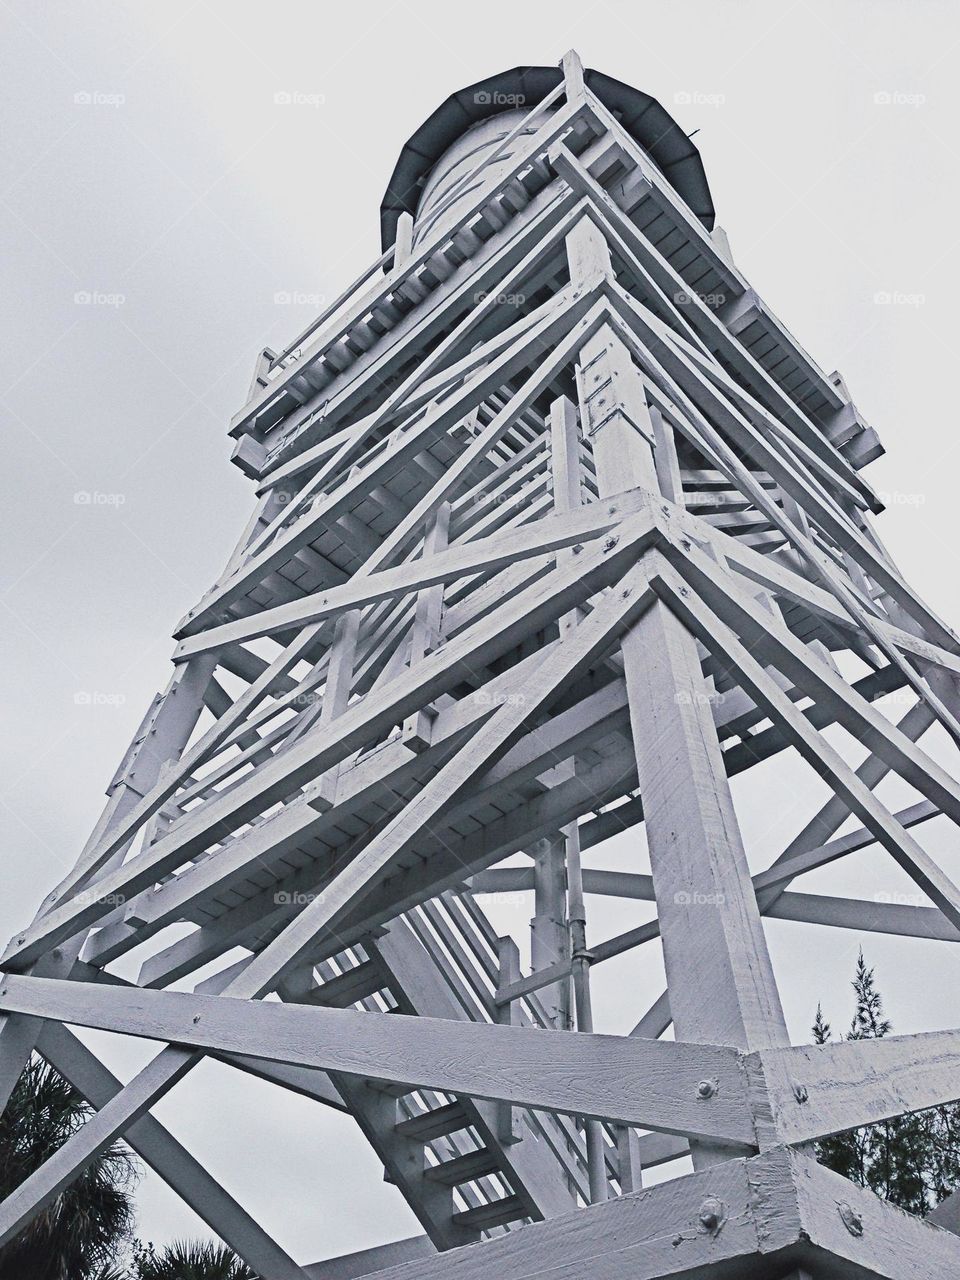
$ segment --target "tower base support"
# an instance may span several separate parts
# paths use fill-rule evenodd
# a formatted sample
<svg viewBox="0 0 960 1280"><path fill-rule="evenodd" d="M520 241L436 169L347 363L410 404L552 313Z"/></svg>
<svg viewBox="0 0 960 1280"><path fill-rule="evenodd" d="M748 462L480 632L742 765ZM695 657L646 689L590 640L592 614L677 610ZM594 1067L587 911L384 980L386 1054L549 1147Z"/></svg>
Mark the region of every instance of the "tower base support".
<svg viewBox="0 0 960 1280"><path fill-rule="evenodd" d="M502 1237L375 1272L379 1280L523 1280L548 1275L553 1280L657 1280L674 1276L692 1280L841 1280L954 1280L960 1273L960 1237L902 1211L793 1150L779 1146L752 1158L734 1160L546 1222L531 1224ZM324 1263L310 1270L316 1280L325 1278Z"/></svg>

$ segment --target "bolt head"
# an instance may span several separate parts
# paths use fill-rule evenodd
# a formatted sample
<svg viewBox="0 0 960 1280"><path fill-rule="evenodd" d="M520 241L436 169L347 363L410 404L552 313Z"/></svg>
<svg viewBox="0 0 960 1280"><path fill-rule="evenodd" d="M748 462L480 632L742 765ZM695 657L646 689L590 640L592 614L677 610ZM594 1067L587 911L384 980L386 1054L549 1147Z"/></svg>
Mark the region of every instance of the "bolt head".
<svg viewBox="0 0 960 1280"><path fill-rule="evenodd" d="M863 1235L864 1231L862 1216L851 1206L845 1202L838 1202L837 1206L840 1217L850 1234L858 1237Z"/></svg>
<svg viewBox="0 0 960 1280"><path fill-rule="evenodd" d="M697 1096L702 1099L708 1099L714 1096L717 1090L717 1082L708 1079L704 1079L699 1082L697 1086Z"/></svg>
<svg viewBox="0 0 960 1280"><path fill-rule="evenodd" d="M725 1220L725 1207L723 1201L716 1197L710 1196L703 1201L699 1209L698 1220L701 1227L709 1233L714 1234L719 1231Z"/></svg>

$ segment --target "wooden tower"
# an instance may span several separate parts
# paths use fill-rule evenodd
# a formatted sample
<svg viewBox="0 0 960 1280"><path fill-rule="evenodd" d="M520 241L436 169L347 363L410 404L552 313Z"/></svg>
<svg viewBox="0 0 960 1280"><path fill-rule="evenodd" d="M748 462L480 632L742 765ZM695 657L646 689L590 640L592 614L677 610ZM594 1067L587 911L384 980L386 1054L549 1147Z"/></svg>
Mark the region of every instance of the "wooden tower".
<svg viewBox="0 0 960 1280"><path fill-rule="evenodd" d="M740 274L718 229L698 151L658 102L567 57L560 67L518 68L451 96L404 147L382 208L383 257L287 350L261 353L248 402L233 421L234 459L256 486L256 509L222 575L179 625L171 682L153 702L109 787L106 811L70 874L3 954L0 994L0 1095L5 1098L34 1047L94 1103L94 1117L0 1206L0 1240L8 1240L119 1134L266 1280L358 1276L390 1268L390 1280L654 1280L661 1277L956 1279L960 1262L953 1201L922 1222L816 1164L811 1144L824 1135L960 1098L960 1042L952 1032L791 1047L765 938L764 916L960 942L960 891L912 830L936 816L960 822L960 786L917 742L929 728L960 743L960 639L908 587L871 527L881 505L860 470L882 451L837 374L825 376ZM424 1228L418 1239L302 1268L149 1113L205 1054L352 1115ZM729 780L780 753L807 762L830 795L777 857L749 868ZM928 907L790 892L791 880L869 846L912 876ZM594 1030L590 973L628 950L636 966L661 955L667 987L626 1036ZM67 1024L148 1037L167 1045L123 1087ZM532 942L500 935L474 896L531 891ZM599 938L584 905L612 894L637 914L627 932ZM629 871L583 867L580 854L625 831L635 858ZM912 787L916 802L894 813L876 794L888 774ZM144 957L134 986L115 967L134 947ZM852 768L831 725L868 750Z"/></svg>

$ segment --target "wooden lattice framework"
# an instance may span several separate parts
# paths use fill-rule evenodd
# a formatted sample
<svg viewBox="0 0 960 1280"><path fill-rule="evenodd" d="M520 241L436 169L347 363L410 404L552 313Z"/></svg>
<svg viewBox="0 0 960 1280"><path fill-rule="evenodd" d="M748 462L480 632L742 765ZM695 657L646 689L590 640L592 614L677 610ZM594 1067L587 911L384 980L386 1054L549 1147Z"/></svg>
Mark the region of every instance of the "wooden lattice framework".
<svg viewBox="0 0 960 1280"><path fill-rule="evenodd" d="M826 1134L960 1098L960 1040L951 1032L792 1048L765 942L762 916L960 941L960 891L910 831L938 815L960 822L960 787L917 742L935 724L960 743L960 640L906 585L869 523L882 506L860 472L881 450L837 375L825 376L740 276L712 219L696 152L661 108L649 146L616 85L567 55L560 68L520 69L456 97L513 113L475 158L448 173L415 223L406 189L389 206L385 255L288 351L261 355L247 406L234 419L235 460L257 484L257 508L222 576L179 626L172 681L151 706L108 791L108 807L73 870L4 953L0 999L0 1098L35 1048L92 1101L95 1116L0 1206L0 1240L8 1240L119 1134L266 1280L363 1275L396 1265L395 1280L698 1276L954 1278L960 1270L953 1201L919 1221L815 1164L809 1144ZM422 1238L302 1269L149 1113L205 1054L352 1115L424 1227ZM829 785L831 797L771 865L750 877L728 778L790 747ZM668 988L626 1037L593 1032L591 967L660 937ZM913 877L929 908L789 892L794 878L872 844ZM169 1042L123 1087L67 1023ZM531 972L522 973L516 940L497 936L473 893L535 891ZM656 904L657 918L602 942L586 936L585 899L598 892ZM650 874L582 870L580 852L630 827ZM909 782L919 801L893 813L875 795L888 773ZM869 748L854 770L823 733L837 723ZM114 961L155 938L135 986L111 974ZM643 1190L643 1170L685 1157L694 1170ZM420 140L448 142L449 105ZM875 704L899 689L899 720Z"/></svg>

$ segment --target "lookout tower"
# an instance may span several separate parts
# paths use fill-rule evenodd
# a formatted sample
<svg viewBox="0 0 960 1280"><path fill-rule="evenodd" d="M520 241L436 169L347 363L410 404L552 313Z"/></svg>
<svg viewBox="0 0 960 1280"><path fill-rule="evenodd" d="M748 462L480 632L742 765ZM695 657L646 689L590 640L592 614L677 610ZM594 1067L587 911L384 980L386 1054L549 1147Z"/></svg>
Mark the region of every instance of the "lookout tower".
<svg viewBox="0 0 960 1280"><path fill-rule="evenodd" d="M822 372L739 272L719 231L699 151L660 103L566 56L561 66L517 68L451 95L404 146L381 206L382 257L303 334L258 358L248 401L231 423L235 459L256 490L255 510L221 576L177 627L173 672L111 780L105 813L69 875L5 951L0 989L0 1092L5 1098L34 1046L92 1102L97 1113L0 1207L0 1242L17 1232L119 1134L266 1280L389 1274L391 1280L742 1278L956 1280L960 1267L953 1200L921 1222L815 1163L811 1143L826 1135L960 1098L960 1041L950 1032L819 1046L791 1045L765 937L765 917L960 941L960 891L913 831L937 817L960 822L960 787L919 742L933 726L960 743L960 641L906 583L872 529L881 505L862 472L882 449L837 375ZM204 1055L351 1114L423 1228L416 1238L304 1269L149 1114ZM729 781L783 755L812 768L830 791L786 846L749 862ZM912 876L928 907L790 891L792 881L869 847ZM146 1036L167 1046L122 1087L68 1025ZM635 968L619 999L637 1002L631 1035L606 1033L593 1007L604 964L627 955ZM494 926L502 893L530 895L529 936ZM876 794L888 774L909 783L917 801L894 812ZM869 751L853 768L827 731L837 724ZM597 927L610 897L636 915L619 933ZM135 986L116 977L116 963L136 948L143 958ZM602 866L611 836L630 849L627 869ZM666 982L639 1004L660 964Z"/></svg>

